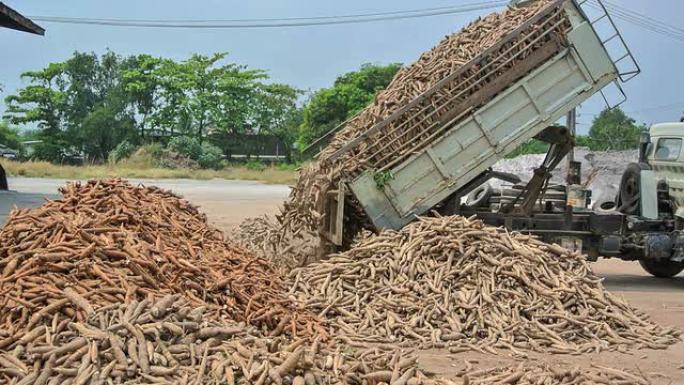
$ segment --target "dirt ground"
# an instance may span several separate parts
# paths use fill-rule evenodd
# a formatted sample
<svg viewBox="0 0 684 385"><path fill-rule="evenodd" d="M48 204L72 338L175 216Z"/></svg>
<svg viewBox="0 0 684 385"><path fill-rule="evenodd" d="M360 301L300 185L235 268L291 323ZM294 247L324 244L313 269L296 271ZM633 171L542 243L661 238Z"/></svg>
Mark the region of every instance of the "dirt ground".
<svg viewBox="0 0 684 385"><path fill-rule="evenodd" d="M276 213L281 202L286 198L288 191L286 186L265 185L253 182L213 180L208 181L170 180L136 181L136 183L154 184L166 188L171 188L199 206L216 226L227 231L247 217ZM655 279L643 272L637 263L614 260L601 260L593 265L595 271L605 278L605 285L612 292L623 297L636 307L648 313L657 322L684 330L684 276L668 280ZM581 364L586 367L593 364L625 369L641 370L652 378L654 384L684 384L684 343L680 343L662 351L651 350L633 351L628 353L604 352L580 356L531 354L531 359L553 363ZM451 354L445 351L432 350L421 352L420 365L427 372L448 376L463 368L465 358L477 367L486 367L506 365L517 365L518 361L508 357L474 353ZM43 194L54 193L63 180L12 178L9 185L20 193Z"/></svg>

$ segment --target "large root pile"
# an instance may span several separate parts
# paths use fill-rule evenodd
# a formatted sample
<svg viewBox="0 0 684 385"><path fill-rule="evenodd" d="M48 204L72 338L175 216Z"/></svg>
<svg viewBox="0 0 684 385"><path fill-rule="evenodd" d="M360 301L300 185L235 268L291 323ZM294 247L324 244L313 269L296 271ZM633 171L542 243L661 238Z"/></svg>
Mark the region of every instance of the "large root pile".
<svg viewBox="0 0 684 385"><path fill-rule="evenodd" d="M271 265L225 242L193 205L168 192L151 187L135 187L119 180L72 184L61 190L65 198L48 202L40 209L15 211L0 235L1 298L0 329L0 383L52 385L63 384L224 384L299 385L328 384L375 385L379 383L413 385L489 384L648 383L642 375L610 368L564 369L527 365L514 368L466 369L452 379L438 378L421 370L415 350L417 341L458 349L488 350L501 347L522 353L524 349L558 352L576 352L624 346L664 347L678 339L677 332L659 327L605 291L580 257L522 235L510 235L461 217L424 219L399 232L391 231L368 237L348 252L295 271L293 293L309 305L306 310L294 304ZM331 340L309 311L328 318L337 338Z"/></svg>
<svg viewBox="0 0 684 385"><path fill-rule="evenodd" d="M580 353L627 347L665 348L679 340L679 332L656 325L643 314L606 291L599 278L592 273L584 258L555 245L546 244L529 236L514 234L483 225L481 221L459 217L423 218L399 231L383 231L379 235L369 237L350 250L326 261L293 271L294 291L309 309L331 318L337 334L352 340L367 342L423 343L430 346L449 346L453 352L466 350L493 351L497 348L507 349L521 355L527 350L561 353Z"/></svg>
<svg viewBox="0 0 684 385"><path fill-rule="evenodd" d="M168 294L181 294L194 306L204 306L214 319L225 318L253 323L274 332L312 333L315 323L312 318L301 314L285 296L282 280L268 263L224 241L221 233L207 224L206 217L186 201L167 191L152 187L134 187L123 180L71 184L61 189L64 198L48 202L38 209L14 211L0 234L0 266L2 270L0 310L0 324L8 337L0 346L4 346L41 323L54 319L85 320L99 307L136 300L160 298Z"/></svg>

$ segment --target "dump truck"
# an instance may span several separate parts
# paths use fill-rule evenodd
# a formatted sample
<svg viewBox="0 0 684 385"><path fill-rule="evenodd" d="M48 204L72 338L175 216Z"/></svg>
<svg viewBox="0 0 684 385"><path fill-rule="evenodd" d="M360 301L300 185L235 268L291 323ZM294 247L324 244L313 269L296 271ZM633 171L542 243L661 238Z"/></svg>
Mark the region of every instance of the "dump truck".
<svg viewBox="0 0 684 385"><path fill-rule="evenodd" d="M611 108L627 100L621 85L641 73L639 66L601 1L555 0L536 15L459 69L346 144L326 159L331 162L363 144L363 152L372 153L412 129L411 124L432 117L430 131L419 140L408 141L411 147L375 163L373 157L364 172L352 178L342 179L334 189L328 191L323 206L323 222L319 229L324 249L344 246L347 211L361 207L374 229L399 229L420 216L435 210L445 214L476 215L489 224L537 235L548 241L582 251L592 259L600 256L639 260L648 272L659 277L673 276L682 270L684 238L681 234L684 210L679 208L684 195L673 157L679 154L684 126L655 126L643 137L640 161L627 167L616 200L598 205L596 210L587 209L590 193L579 186L549 186L551 172L574 146L574 138L569 130L555 123L594 94L601 94ZM495 163L534 137L550 144L544 161L524 186L518 177L491 170ZM482 190L493 177L514 185L512 197L492 203L493 195ZM471 91L466 103L434 103L436 95L447 95L454 90ZM568 26L561 38L543 39L554 32L560 22ZM462 84L453 83L465 71L475 74ZM605 91L610 86L620 98L612 102ZM500 64L521 58L520 64L506 68ZM663 160L659 152L660 147L668 149L667 160ZM387 133L389 125L400 128ZM352 200L357 207L346 207Z"/></svg>

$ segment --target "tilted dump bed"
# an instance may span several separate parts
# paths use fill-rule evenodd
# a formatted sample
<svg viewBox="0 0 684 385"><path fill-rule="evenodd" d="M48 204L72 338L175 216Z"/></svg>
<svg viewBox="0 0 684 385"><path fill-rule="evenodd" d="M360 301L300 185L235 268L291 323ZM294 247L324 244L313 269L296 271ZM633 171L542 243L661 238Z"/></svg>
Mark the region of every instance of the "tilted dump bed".
<svg viewBox="0 0 684 385"><path fill-rule="evenodd" d="M639 69L603 6L597 20L590 21L582 8L585 3L572 0L558 0L551 3L540 12L470 62L339 150L332 159L361 146L370 163L364 172L346 183L376 228L400 228L454 194L495 164L499 160L555 122L581 103L613 82L618 85L637 74ZM613 34L603 41L593 26L599 20L607 20ZM604 46L609 41L618 41L625 55L614 60ZM341 207L328 209L332 221L337 216L337 224L330 223L329 232L339 234ZM620 73L617 62L629 59L631 70ZM399 146L393 146L403 134L412 138ZM343 205L343 198L334 201Z"/></svg>

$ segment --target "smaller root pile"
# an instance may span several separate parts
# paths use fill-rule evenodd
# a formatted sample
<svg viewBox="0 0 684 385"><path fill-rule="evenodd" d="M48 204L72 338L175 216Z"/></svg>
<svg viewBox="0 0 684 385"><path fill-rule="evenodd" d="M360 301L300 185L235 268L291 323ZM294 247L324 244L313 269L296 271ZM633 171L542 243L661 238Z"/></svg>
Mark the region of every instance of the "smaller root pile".
<svg viewBox="0 0 684 385"><path fill-rule="evenodd" d="M275 219L268 216L248 218L238 225L229 235L231 241L249 250L259 257L268 261L274 266L284 271L289 271L294 268L304 266L316 260L317 256L318 237L313 231L302 228L295 232L284 229Z"/></svg>
<svg viewBox="0 0 684 385"><path fill-rule="evenodd" d="M331 319L335 335L361 342L390 342L409 345L421 342L425 346L449 347L452 353L471 349L496 353L496 349L506 349L517 355L525 356L524 350L579 354L607 349L642 348L663 349L679 340L679 331L656 325L644 314L607 292L581 255L571 253L557 245L544 243L530 236L507 233L499 229L485 226L480 220L455 217L422 218L399 231L385 231L367 238L348 251L291 273L293 284L291 291L311 310Z"/></svg>

